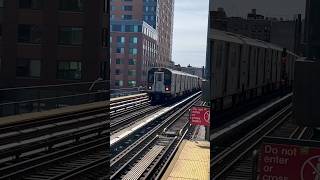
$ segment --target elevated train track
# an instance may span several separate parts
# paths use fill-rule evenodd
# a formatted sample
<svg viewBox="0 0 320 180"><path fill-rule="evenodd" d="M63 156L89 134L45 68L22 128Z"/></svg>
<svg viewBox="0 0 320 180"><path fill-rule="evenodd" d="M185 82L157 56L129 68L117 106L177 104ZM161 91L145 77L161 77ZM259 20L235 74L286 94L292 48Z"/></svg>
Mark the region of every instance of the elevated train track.
<svg viewBox="0 0 320 180"><path fill-rule="evenodd" d="M0 148L0 179L6 178L21 179L62 179L66 177L75 177L82 172L88 169L92 169L100 163L106 163L107 155L106 148L108 145L110 131L106 128L108 123L107 119L108 111L106 102L102 102L93 107L87 109L81 108L58 114L46 115L40 117L36 116L32 119L31 115L26 115L27 119L25 121L21 115L14 122L14 117L7 122L2 122L0 137L1 141ZM112 110L115 111L119 108L125 109L118 114L125 114L145 107L148 100L146 93L142 95L137 95L127 98L121 98L111 102Z"/></svg>
<svg viewBox="0 0 320 180"><path fill-rule="evenodd" d="M224 129L215 134L211 135L212 141L213 142L218 144L223 141L227 144L223 147L218 148L212 153L216 155L211 160L211 168L212 176L211 178L219 180L231 180L235 179L240 180L247 180L256 178L257 153L256 149L258 149L261 142L262 138L267 136L280 137L299 139L310 139L312 136L312 129L305 127L299 127L293 123L292 114L292 104L290 103L292 95L288 95L268 107L253 115L246 120L252 127L251 130L242 125L246 122L244 121L229 127L229 129ZM259 122L257 124L253 121ZM290 101L286 100L290 99Z"/></svg>
<svg viewBox="0 0 320 180"><path fill-rule="evenodd" d="M143 176L150 177L154 174L146 172L157 172L160 176L163 170L160 166L165 167L167 163L165 159L172 158L172 154L185 135L188 135L188 122L185 116L184 120L176 125L177 118L187 111L189 107L199 99L194 97L184 102L179 102L177 106L171 111L162 116L153 122L148 123L144 128L138 129L115 145L123 144L120 146L114 146L110 149L107 149L110 139L110 134L118 132L117 128L121 126L128 127L134 122L157 109L165 108L158 106L150 106L148 98L144 95L140 95L129 99L124 99L110 103L112 107L110 113L111 121L106 121L106 117L107 113L105 107L94 109L87 111L82 110L78 113L73 112L62 114L56 117L47 117L37 121L26 121L11 123L2 127L4 132L0 137L6 140L0 146L0 179L81 179L86 179L109 178L109 172L106 167L111 161L111 167L115 167L115 161L118 167L126 167L122 163L140 148L144 147L146 154L151 155L148 150L157 151L153 147L148 149L146 142L149 141L149 146L152 142L164 148L156 154L152 155L156 158L149 165L154 167L143 172ZM130 146L123 146L127 142L135 142ZM127 172L134 172L134 169L129 171L127 168L122 168ZM172 134L161 133L165 129ZM110 123L111 129L106 128L107 123ZM137 159L130 161L135 165ZM114 157L110 162L110 153ZM173 137L172 132L177 132ZM136 155L141 156L142 152ZM121 171L121 177L124 177Z"/></svg>
<svg viewBox="0 0 320 180"><path fill-rule="evenodd" d="M141 179L160 178L165 168L176 149L184 137L188 134L189 127L188 119L186 113L188 114L188 110L191 106L199 101L199 95L198 95L190 100L168 112L165 115L155 119L154 121L149 123L139 130L128 136L121 141L116 143L115 145L111 145L111 157L112 157L110 166L111 168L111 179L121 179L119 178Z"/></svg>

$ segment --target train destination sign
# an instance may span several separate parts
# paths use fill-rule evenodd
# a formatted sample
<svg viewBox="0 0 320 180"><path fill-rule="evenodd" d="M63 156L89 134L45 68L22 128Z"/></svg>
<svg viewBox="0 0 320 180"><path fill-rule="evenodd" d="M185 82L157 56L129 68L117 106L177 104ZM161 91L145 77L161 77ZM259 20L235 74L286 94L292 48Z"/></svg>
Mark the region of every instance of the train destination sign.
<svg viewBox="0 0 320 180"><path fill-rule="evenodd" d="M308 144L305 140L303 144L299 143L303 141L291 140L286 139L287 142L279 143L275 142L278 140L272 141L276 143L265 142L261 145L259 161L258 170L259 168L259 180L320 180L320 147L312 145L312 143ZM297 141L293 143L292 141Z"/></svg>
<svg viewBox="0 0 320 180"><path fill-rule="evenodd" d="M193 106L190 111L189 118L190 116L190 123L193 125L197 125L210 126L210 109L209 107L199 106Z"/></svg>

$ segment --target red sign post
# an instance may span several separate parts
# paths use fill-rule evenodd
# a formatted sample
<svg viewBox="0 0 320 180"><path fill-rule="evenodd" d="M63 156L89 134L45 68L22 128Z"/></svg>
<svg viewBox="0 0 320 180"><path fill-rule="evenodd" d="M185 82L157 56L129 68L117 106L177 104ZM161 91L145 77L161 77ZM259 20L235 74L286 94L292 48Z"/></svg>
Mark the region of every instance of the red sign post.
<svg viewBox="0 0 320 180"><path fill-rule="evenodd" d="M210 126L210 109L209 107L197 106L193 106L190 111L189 118L190 116L190 123L193 125L197 125Z"/></svg>
<svg viewBox="0 0 320 180"><path fill-rule="evenodd" d="M259 167L258 165L259 173L259 180L274 180L272 179L281 180L320 180L320 147L315 147L287 144L263 143L260 150Z"/></svg>

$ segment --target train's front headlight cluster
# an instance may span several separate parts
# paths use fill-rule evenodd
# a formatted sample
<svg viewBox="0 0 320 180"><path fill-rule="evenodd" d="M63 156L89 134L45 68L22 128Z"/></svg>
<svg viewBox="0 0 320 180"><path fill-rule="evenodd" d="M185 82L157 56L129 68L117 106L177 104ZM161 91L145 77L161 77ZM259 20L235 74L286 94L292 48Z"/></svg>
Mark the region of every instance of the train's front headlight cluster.
<svg viewBox="0 0 320 180"><path fill-rule="evenodd" d="M165 89L165 91L170 91L170 87L166 86Z"/></svg>
<svg viewBox="0 0 320 180"><path fill-rule="evenodd" d="M148 89L151 90L152 88L153 87L149 86Z"/></svg>

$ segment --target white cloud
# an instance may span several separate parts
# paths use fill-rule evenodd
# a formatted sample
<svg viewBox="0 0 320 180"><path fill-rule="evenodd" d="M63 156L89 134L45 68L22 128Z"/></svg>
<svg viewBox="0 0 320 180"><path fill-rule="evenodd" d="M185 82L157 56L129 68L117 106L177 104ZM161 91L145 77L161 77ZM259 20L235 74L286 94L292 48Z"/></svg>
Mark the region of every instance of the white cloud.
<svg viewBox="0 0 320 180"><path fill-rule="evenodd" d="M200 67L205 65L206 44L207 40L208 8L209 10L209 0L175 0L174 26L173 41L173 60L176 64L197 66Z"/></svg>

